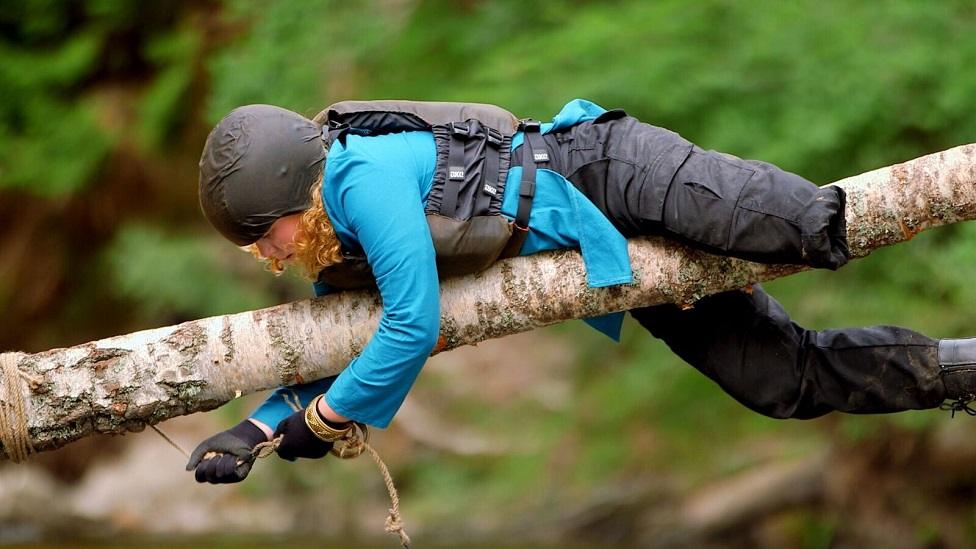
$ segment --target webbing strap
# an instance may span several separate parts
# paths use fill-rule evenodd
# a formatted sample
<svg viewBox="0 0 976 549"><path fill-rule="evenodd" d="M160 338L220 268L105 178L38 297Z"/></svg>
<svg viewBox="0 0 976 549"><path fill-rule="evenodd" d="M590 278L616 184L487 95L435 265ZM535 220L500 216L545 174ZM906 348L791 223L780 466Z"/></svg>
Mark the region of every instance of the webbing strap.
<svg viewBox="0 0 976 549"><path fill-rule="evenodd" d="M331 146L331 144L338 140L344 144L344 136L350 130L348 124L335 122L336 121L329 121L323 125L321 132L321 137L325 147L328 150Z"/></svg>
<svg viewBox="0 0 976 549"><path fill-rule="evenodd" d="M444 217L454 217L457 207L458 197L462 185L465 179L465 165L464 160L465 142L470 134L469 126L464 123L450 123L451 135L448 156L448 176L444 186L440 212Z"/></svg>
<svg viewBox="0 0 976 549"><path fill-rule="evenodd" d="M515 219L516 226L522 229L527 229L532 203L535 193L537 164L549 162L549 154L540 134L540 123L533 120L527 120L522 123L522 129L524 133L524 140L522 158L522 177L520 185L518 208Z"/></svg>
<svg viewBox="0 0 976 549"><path fill-rule="evenodd" d="M504 141L501 134L492 128L486 128L485 166L483 172L483 178L482 187L478 192L475 207L474 215L486 215L490 207L491 200L498 195L499 181L499 149Z"/></svg>

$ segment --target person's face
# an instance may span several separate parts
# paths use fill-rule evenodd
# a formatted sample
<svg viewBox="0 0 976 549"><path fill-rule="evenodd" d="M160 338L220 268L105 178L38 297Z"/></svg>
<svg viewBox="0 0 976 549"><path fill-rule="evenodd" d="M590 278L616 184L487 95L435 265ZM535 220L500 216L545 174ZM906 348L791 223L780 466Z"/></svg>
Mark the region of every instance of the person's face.
<svg viewBox="0 0 976 549"><path fill-rule="evenodd" d="M266 234L255 242L261 255L266 258L284 261L290 259L294 253L294 237L297 230L301 212L281 217L276 220Z"/></svg>

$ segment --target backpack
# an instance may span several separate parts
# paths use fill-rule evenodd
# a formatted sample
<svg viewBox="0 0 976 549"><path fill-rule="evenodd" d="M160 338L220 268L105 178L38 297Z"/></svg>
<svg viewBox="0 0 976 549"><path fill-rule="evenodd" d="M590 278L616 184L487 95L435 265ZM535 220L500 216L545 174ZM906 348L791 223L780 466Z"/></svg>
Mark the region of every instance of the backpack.
<svg viewBox="0 0 976 549"><path fill-rule="evenodd" d="M437 156L432 185L425 211L436 254L439 277L463 275L482 271L499 259L518 255L528 230L528 219L535 190L536 164L549 161L548 153L541 140L539 123L531 120L521 121L509 112L499 107L486 104L384 100L380 101L343 101L329 106L313 119L322 126L323 139L327 149L337 140L343 142L347 134L370 136L407 131L429 131L433 133ZM343 261L323 268L317 280L339 290L375 286L375 280L363 253L343 249ZM525 155L518 210L514 223L501 214L501 204L511 160L512 137L519 130L524 132L527 145L532 148L533 155Z"/></svg>

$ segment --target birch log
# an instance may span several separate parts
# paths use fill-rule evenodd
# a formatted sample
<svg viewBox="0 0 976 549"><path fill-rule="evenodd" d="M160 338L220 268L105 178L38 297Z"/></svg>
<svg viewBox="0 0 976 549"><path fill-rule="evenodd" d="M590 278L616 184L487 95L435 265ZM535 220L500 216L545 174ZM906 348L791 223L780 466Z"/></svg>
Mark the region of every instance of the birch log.
<svg viewBox="0 0 976 549"><path fill-rule="evenodd" d="M26 421L27 440L36 452L57 448L88 434L133 432L171 417L215 408L243 394L338 373L368 342L381 314L381 303L376 293L348 292L254 311L208 318L33 354L7 353L0 356L0 421L16 432L25 432L20 421ZM758 264L702 253L660 238L643 238L630 241L630 254L636 280L630 285L599 289L588 288L581 258L575 251L550 252L502 261L481 274L446 281L442 284L441 338L437 352L568 320L666 302L691 303L705 295L792 274L803 267ZM970 144L840 181L848 196L847 222L852 254L861 258L876 248L907 240L923 229L976 218L976 144ZM11 434L1 434L1 457L12 457Z"/></svg>

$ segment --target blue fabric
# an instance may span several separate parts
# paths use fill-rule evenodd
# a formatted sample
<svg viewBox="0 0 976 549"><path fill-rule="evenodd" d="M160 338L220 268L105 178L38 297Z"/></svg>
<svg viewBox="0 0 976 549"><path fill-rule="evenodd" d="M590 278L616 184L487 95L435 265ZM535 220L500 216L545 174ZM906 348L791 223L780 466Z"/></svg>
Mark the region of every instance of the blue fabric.
<svg viewBox="0 0 976 549"><path fill-rule="evenodd" d="M294 407L304 408L309 405L315 397L328 391L336 377L332 376L304 384L299 384L275 389L269 396L250 416L253 419L259 420L274 430L280 421L295 411Z"/></svg>
<svg viewBox="0 0 976 549"><path fill-rule="evenodd" d="M325 283L320 281L317 281L312 283L313 292L316 297L321 297L327 295L332 292L332 288Z"/></svg>
<svg viewBox="0 0 976 549"><path fill-rule="evenodd" d="M340 241L347 249L364 251L373 270L383 302L383 314L378 329L361 354L326 389L326 402L338 413L369 425L386 427L395 414L437 341L439 330L439 290L434 253L424 211L435 169L436 153L432 133L406 132L391 135L368 137L347 134L346 143L333 142L325 166L324 205ZM591 202L560 174L543 169L537 171L537 187L529 222L531 228L521 253L527 255L545 250L573 248L582 250L589 287L602 287L632 282L626 240ZM304 406L315 396L313 384L277 389L251 416L273 427L292 411L285 399L296 393ZM551 122L543 125L543 132L568 127L601 115L605 110L589 101L575 100L567 104ZM521 167L510 169L502 206L502 214L513 220L517 206ZM586 321L618 340L623 312ZM316 295L327 295L331 290L326 284L314 285ZM522 143L522 134L513 137L513 149Z"/></svg>
<svg viewBox="0 0 976 549"><path fill-rule="evenodd" d="M347 247L362 250L368 259L383 301L383 313L377 331L363 350L338 377L326 396L327 403L339 414L371 425L385 427L398 409L435 344L439 334L439 286L435 263L435 254L424 212L424 203L432 182L436 155L432 134L411 132L366 138L354 135L347 136L345 145L334 143L328 157L323 195L326 211L340 240Z"/></svg>
<svg viewBox="0 0 976 549"><path fill-rule="evenodd" d="M586 270L588 286L596 288L628 283L632 282L632 274L627 247L627 240L589 199L558 173L544 169L538 169L536 177L536 190L529 221L530 230L522 247L521 255L529 255L542 251L567 248L580 248ZM511 167L503 198L502 213L513 219L518 206L522 167ZM584 320L591 326L619 342L623 318L622 312Z"/></svg>
<svg viewBox="0 0 976 549"><path fill-rule="evenodd" d="M566 246L580 249L586 266L589 287L601 287L632 282L632 274L625 239L605 217L582 193L557 174L571 191L567 193L575 208L578 222L572 235L573 245ZM582 122L592 120L606 112L605 108L583 99L574 99L565 105L550 123L542 123L540 131L544 134L574 126ZM587 324L619 342L624 315L623 311L584 320ZM504 213L513 219L518 207L511 207L513 203L517 205L517 190L520 185L521 168L511 169L506 188ZM547 232L549 226L536 226L535 209L539 202L537 177L537 192L529 225L531 229L528 240L537 232ZM523 255L558 248L535 245L529 247L528 243L523 249ZM513 150L523 145L524 135L520 132L513 137Z"/></svg>
<svg viewBox="0 0 976 549"><path fill-rule="evenodd" d="M574 99L564 106L551 122L541 124L541 133L546 134L556 130L568 128L576 125L582 122L592 120L596 118L607 111L602 107L585 99ZM522 133L517 133L513 138L512 146L513 150L522 144L524 139Z"/></svg>

